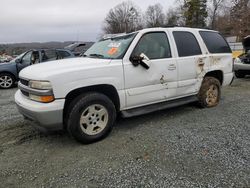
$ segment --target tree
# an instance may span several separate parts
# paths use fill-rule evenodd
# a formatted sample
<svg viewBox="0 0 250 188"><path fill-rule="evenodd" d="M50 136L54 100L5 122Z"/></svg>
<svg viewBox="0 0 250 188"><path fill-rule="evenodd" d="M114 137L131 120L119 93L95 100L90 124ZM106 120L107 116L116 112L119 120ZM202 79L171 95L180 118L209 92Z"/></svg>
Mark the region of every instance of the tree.
<svg viewBox="0 0 250 188"><path fill-rule="evenodd" d="M183 17L183 9L182 5L177 5L177 6L173 8L174 7L170 7L167 11L166 14L165 18L166 17L165 25L168 26L184 26L185 24Z"/></svg>
<svg viewBox="0 0 250 188"><path fill-rule="evenodd" d="M223 10L219 10L222 12L220 14L216 15L214 26L214 28L212 29L220 31L221 34L225 36L231 36L232 30L234 29L231 23L230 18L231 14L230 16L230 11L231 7L228 7L224 6L220 8Z"/></svg>
<svg viewBox="0 0 250 188"><path fill-rule="evenodd" d="M231 25L233 26L232 33L232 34L237 36L239 37L238 40L241 41L245 36L249 35L250 31L250 8L249 4L250 4L249 0L233 0L233 5L231 9Z"/></svg>
<svg viewBox="0 0 250 188"><path fill-rule="evenodd" d="M164 24L165 16L163 12L163 9L162 5L158 3L159 4L151 5L148 7L145 15L146 19L146 26L149 27L159 27L164 26Z"/></svg>
<svg viewBox="0 0 250 188"><path fill-rule="evenodd" d="M207 0L185 0L184 3L183 7L184 9L184 14L185 22L186 26L191 27L195 27L202 28L206 26L206 19L208 15L207 10Z"/></svg>
<svg viewBox="0 0 250 188"><path fill-rule="evenodd" d="M125 1L111 9L107 15L104 22L104 26L103 29L104 33L109 34L121 33L128 32L132 32L142 28L141 15L141 13L138 7L130 1Z"/></svg>
<svg viewBox="0 0 250 188"><path fill-rule="evenodd" d="M220 9L223 5L225 2L225 0L210 0L211 5L208 10L209 17L210 19L210 27L213 29L217 28L216 27L216 20L218 17L218 13Z"/></svg>

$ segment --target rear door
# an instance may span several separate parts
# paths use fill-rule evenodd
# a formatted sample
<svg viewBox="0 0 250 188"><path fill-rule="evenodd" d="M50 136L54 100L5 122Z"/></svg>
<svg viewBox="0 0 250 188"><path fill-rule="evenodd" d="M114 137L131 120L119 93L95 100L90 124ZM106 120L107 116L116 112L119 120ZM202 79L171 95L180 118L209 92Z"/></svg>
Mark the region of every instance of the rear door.
<svg viewBox="0 0 250 188"><path fill-rule="evenodd" d="M205 63L201 48L197 40L195 35L191 32L187 31L173 31L172 33L175 41L178 56L177 60L178 70L178 81L177 96L186 96L191 95L197 93L198 87L198 77L199 71L197 71L197 67L202 66L204 66Z"/></svg>

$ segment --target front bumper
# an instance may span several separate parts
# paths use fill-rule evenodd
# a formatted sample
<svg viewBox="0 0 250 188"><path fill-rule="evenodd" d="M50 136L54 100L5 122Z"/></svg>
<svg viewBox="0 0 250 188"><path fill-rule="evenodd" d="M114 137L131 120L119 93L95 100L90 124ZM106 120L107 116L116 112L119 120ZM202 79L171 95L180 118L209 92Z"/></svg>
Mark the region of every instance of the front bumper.
<svg viewBox="0 0 250 188"><path fill-rule="evenodd" d="M246 71L250 71L250 64L239 63L235 63L234 66L234 71L242 71L240 70Z"/></svg>
<svg viewBox="0 0 250 188"><path fill-rule="evenodd" d="M15 101L18 109L21 114L26 118L36 123L34 125L40 128L48 130L58 130L63 129L63 110L65 101L64 99L56 100L50 103L41 103L33 101L29 99L22 94L20 90L18 90L15 95Z"/></svg>

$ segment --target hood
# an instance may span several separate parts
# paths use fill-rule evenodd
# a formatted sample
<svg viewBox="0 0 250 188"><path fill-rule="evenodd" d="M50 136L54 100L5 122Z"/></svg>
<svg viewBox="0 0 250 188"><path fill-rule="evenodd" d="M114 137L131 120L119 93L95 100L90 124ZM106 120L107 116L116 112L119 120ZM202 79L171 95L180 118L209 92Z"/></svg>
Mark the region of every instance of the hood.
<svg viewBox="0 0 250 188"><path fill-rule="evenodd" d="M70 73L68 72L73 73L79 71L85 70L92 69L105 66L109 64L112 61L109 59L102 59L90 58L86 58L80 57L82 58L75 58L65 59L54 61L52 61L30 66L22 70L19 75L21 77L29 79L40 80L48 79L51 76L58 75L56 74Z"/></svg>
<svg viewBox="0 0 250 188"><path fill-rule="evenodd" d="M0 70L1 68L1 67L5 67L16 66L16 63L14 62L7 62L5 63L0 63Z"/></svg>
<svg viewBox="0 0 250 188"><path fill-rule="evenodd" d="M244 48L246 51L250 50L250 34L249 36L245 37L242 43Z"/></svg>

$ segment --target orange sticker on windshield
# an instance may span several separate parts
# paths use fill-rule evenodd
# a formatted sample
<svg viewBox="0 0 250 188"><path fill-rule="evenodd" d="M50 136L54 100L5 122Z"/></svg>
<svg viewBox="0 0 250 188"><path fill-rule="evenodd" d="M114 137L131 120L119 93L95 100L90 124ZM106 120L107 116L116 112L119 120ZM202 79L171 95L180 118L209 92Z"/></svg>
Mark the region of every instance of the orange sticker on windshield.
<svg viewBox="0 0 250 188"><path fill-rule="evenodd" d="M111 48L108 52L109 55L114 55L116 52L117 54L118 48L112 47L114 48Z"/></svg>

